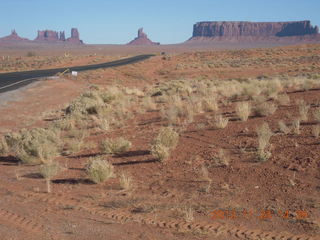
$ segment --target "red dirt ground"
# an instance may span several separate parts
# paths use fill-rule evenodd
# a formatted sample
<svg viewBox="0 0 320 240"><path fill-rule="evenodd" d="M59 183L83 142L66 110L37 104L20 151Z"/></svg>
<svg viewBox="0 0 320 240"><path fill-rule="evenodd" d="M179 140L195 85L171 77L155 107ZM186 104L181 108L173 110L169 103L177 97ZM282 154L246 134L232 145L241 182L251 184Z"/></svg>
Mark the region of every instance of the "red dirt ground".
<svg viewBox="0 0 320 240"><path fill-rule="evenodd" d="M2 239L178 239L261 239L300 239L319 239L320 231L320 139L312 138L311 127L316 123L312 120L302 123L300 135L277 133L272 137L272 158L262 163L253 162L256 143L255 128L265 121L276 132L278 120L289 120L299 114L295 99L303 99L311 105L311 113L320 105L320 89L313 89L309 91L288 92L291 102L289 106L282 106L271 116L250 118L247 122L231 121L225 129L215 130L205 127L199 129L199 123L205 122L208 114L200 114L180 135L179 144L165 164L154 161L149 151L151 142L165 122L161 120L159 112L134 113L134 119L126 122L124 127L103 133L93 134L86 139L88 146L75 155L58 157L60 162L68 168L53 179L53 193L45 194L45 181L37 175L38 166L20 165L13 157L7 156L0 157L0 194L1 198L0 219L0 235ZM299 46L259 49L210 51L160 55L143 62L117 68L80 73L78 80L67 76L58 80L46 80L14 93L19 98L0 106L0 134L24 128L48 125L45 117L54 111L57 116L62 108L91 84L102 86L117 85L142 89L148 85L178 79L235 79L254 78L264 76L320 74L320 45L303 45ZM90 184L84 172L84 167L90 156L101 155L97 147L90 147L90 143L96 144L107 137L123 136L132 142L133 146L128 153L120 157L107 157L115 166L116 173L125 172L134 178L134 190L128 193L120 190L118 178L114 178L101 185ZM220 148L227 149L230 165L226 167L215 167L211 161ZM209 191L203 191L208 183L201 178L201 168L205 164L213 183ZM184 222L184 207L193 207L195 219L190 223ZM234 103L229 106L221 107L224 114L231 118L235 116ZM81 56L77 63L89 62L90 57ZM220 216L228 210L227 215Z"/></svg>

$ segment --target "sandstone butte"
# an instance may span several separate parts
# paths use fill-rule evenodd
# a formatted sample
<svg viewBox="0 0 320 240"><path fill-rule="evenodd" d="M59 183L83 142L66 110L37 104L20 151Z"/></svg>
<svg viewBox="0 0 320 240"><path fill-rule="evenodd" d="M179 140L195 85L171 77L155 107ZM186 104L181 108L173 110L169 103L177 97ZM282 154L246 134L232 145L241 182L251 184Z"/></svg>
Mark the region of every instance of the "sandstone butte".
<svg viewBox="0 0 320 240"><path fill-rule="evenodd" d="M48 30L38 31L38 33L37 37L33 41L28 39L19 37L15 30L13 30L11 34L5 37L1 38L0 37L0 42L13 42L11 43L18 42L38 42L59 43L68 43L79 44L83 44L83 42L80 38L78 30L76 28L72 28L71 31L71 37L66 39L64 31L56 32L57 31Z"/></svg>
<svg viewBox="0 0 320 240"><path fill-rule="evenodd" d="M143 28L139 28L141 29L138 29L138 36L133 40L126 45L160 45L160 43L156 42L152 42L143 31Z"/></svg>
<svg viewBox="0 0 320 240"><path fill-rule="evenodd" d="M310 21L306 20L306 21L275 22L259 22L237 21L223 21L201 22L194 24L193 29L193 36L186 42L225 41L255 41L264 40L268 41L295 40L307 40L320 41L319 27L311 25Z"/></svg>

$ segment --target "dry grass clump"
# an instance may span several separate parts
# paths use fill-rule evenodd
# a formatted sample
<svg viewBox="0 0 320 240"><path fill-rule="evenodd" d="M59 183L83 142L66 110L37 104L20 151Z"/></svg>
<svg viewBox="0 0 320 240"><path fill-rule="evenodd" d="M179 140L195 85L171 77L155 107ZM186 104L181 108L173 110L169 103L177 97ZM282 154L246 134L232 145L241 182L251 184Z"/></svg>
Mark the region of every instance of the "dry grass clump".
<svg viewBox="0 0 320 240"><path fill-rule="evenodd" d="M159 133L155 139L154 142L156 144L160 144L168 148L170 148L172 149L176 147L178 143L179 139L179 134L171 127L162 127L159 132Z"/></svg>
<svg viewBox="0 0 320 240"><path fill-rule="evenodd" d="M287 134L290 133L291 129L287 126L283 120L280 120L278 123L279 128L280 132Z"/></svg>
<svg viewBox="0 0 320 240"><path fill-rule="evenodd" d="M130 141L127 140L122 137L118 137L120 138L110 139L108 139L102 142L100 146L101 151L106 154L115 154L115 155L123 153L127 151L131 148L132 145Z"/></svg>
<svg viewBox="0 0 320 240"><path fill-rule="evenodd" d="M95 158L97 159L91 159L91 160L86 166L86 172L91 181L92 181L95 183L102 183L114 176L114 168L112 164L107 161L103 160L99 158Z"/></svg>
<svg viewBox="0 0 320 240"><path fill-rule="evenodd" d="M277 106L273 103L264 102L262 103L257 105L254 109L255 112L257 116L259 116L263 117L271 115L277 110Z"/></svg>
<svg viewBox="0 0 320 240"><path fill-rule="evenodd" d="M50 193L51 191L51 179L59 173L61 169L59 163L57 162L51 161L49 161L40 166L39 171L40 175L44 178L45 178L47 187L47 192Z"/></svg>
<svg viewBox="0 0 320 240"><path fill-rule="evenodd" d="M277 100L281 106L288 106L290 103L290 97L285 93L284 93L280 95L279 94Z"/></svg>
<svg viewBox="0 0 320 240"><path fill-rule="evenodd" d="M170 149L167 147L160 144L153 144L151 147L151 152L152 156L156 158L158 161L163 162L168 159L168 158L170 155Z"/></svg>
<svg viewBox="0 0 320 240"><path fill-rule="evenodd" d="M132 177L124 173L121 173L119 178L120 186L122 189L126 191L132 189L133 185L133 182Z"/></svg>
<svg viewBox="0 0 320 240"><path fill-rule="evenodd" d="M202 106L203 110L207 112L218 111L219 107L218 106L217 100L215 96L208 96L204 98L203 98L202 102Z"/></svg>
<svg viewBox="0 0 320 240"><path fill-rule="evenodd" d="M8 153L9 149L8 145L4 138L2 136L0 139L0 155L3 155Z"/></svg>
<svg viewBox="0 0 320 240"><path fill-rule="evenodd" d="M320 133L320 124L316 124L318 125L314 125L312 128L312 133L315 138L318 138Z"/></svg>
<svg viewBox="0 0 320 240"><path fill-rule="evenodd" d="M224 129L227 125L229 120L227 117L225 118L220 114L219 114L215 116L214 119L213 124L216 128L220 129Z"/></svg>
<svg viewBox="0 0 320 240"><path fill-rule="evenodd" d="M222 167L229 166L230 162L230 160L226 153L224 149L219 149L218 153L216 157L214 157L215 165L216 166L220 166Z"/></svg>
<svg viewBox="0 0 320 240"><path fill-rule="evenodd" d="M164 127L162 128L161 128L159 133L153 142L151 149L151 154L157 159L161 162L165 161L169 156L170 154L170 150L174 149L177 145L179 139L179 135L178 133L174 131L172 127Z"/></svg>
<svg viewBox="0 0 320 240"><path fill-rule="evenodd" d="M299 110L300 120L305 121L309 120L308 119L308 112L310 108L310 104L309 106L304 100L299 100L298 102Z"/></svg>
<svg viewBox="0 0 320 240"><path fill-rule="evenodd" d="M251 106L249 102L239 102L241 103L237 103L236 108L236 112L237 116L242 120L240 121L247 121L248 118L251 112Z"/></svg>
<svg viewBox="0 0 320 240"><path fill-rule="evenodd" d="M57 128L61 130L68 131L69 131L76 127L75 126L76 122L74 118L66 118L59 120L55 121L53 125Z"/></svg>
<svg viewBox="0 0 320 240"><path fill-rule="evenodd" d="M297 118L293 120L292 125L293 132L298 135L300 134L300 118Z"/></svg>
<svg viewBox="0 0 320 240"><path fill-rule="evenodd" d="M55 129L34 128L30 130L23 130L18 133L8 134L5 137L7 143L10 149L15 152L17 157L24 163L29 164L36 164L43 163L59 155L60 147L61 149L62 143L60 137L60 132Z"/></svg>
<svg viewBox="0 0 320 240"><path fill-rule="evenodd" d="M317 108L314 112L313 114L315 119L319 124L320 122L320 108Z"/></svg>
<svg viewBox="0 0 320 240"><path fill-rule="evenodd" d="M268 148L270 139L273 134L273 133L270 129L268 124L267 123L263 123L261 126L256 129L256 132L258 136L258 144L257 161L259 161L263 162L269 159L271 155L271 153L266 149Z"/></svg>
<svg viewBox="0 0 320 240"><path fill-rule="evenodd" d="M148 96L144 98L143 101L143 107L148 111L153 111L157 110L157 105L154 101L150 96Z"/></svg>

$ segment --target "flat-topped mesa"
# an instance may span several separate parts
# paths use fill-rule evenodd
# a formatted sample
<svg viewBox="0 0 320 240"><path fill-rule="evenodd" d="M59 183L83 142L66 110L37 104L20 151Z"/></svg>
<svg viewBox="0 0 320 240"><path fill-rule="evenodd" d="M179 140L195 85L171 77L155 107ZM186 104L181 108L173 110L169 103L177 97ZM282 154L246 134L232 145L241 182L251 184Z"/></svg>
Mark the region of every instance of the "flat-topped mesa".
<svg viewBox="0 0 320 240"><path fill-rule="evenodd" d="M287 37L296 36L315 35L319 33L319 30L317 26L313 27L310 22L311 21L304 21L278 22L255 22L241 21L237 22L231 21L227 21L199 22L194 25L193 30L193 38L201 37L210 38L230 38L253 37Z"/></svg>
<svg viewBox="0 0 320 240"><path fill-rule="evenodd" d="M79 39L79 33L77 29L76 28L72 28L71 31L71 37L67 39L66 39L64 31L57 32L57 31L48 30L38 31L38 35L37 38L33 41L44 42L61 42L61 43L65 42L77 44L81 44L83 43L82 40Z"/></svg>
<svg viewBox="0 0 320 240"><path fill-rule="evenodd" d="M34 40L37 41L44 41L55 42L59 41L59 33L55 31L49 30L44 30L42 31L38 30L38 34L36 39Z"/></svg>
<svg viewBox="0 0 320 240"><path fill-rule="evenodd" d="M160 43L158 42L152 42L143 31L143 28L139 28L141 29L138 29L138 35L135 39L128 43L128 45L160 45Z"/></svg>

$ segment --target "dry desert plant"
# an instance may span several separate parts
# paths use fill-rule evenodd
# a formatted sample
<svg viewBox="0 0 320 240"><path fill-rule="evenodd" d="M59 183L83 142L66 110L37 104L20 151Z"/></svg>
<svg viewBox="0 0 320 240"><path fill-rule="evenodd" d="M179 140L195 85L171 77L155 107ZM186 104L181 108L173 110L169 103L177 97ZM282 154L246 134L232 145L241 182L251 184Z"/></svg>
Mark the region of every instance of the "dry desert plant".
<svg viewBox="0 0 320 240"><path fill-rule="evenodd" d="M262 161L262 162L267 160L270 158L271 154L267 149L268 145L269 147L269 142L271 137L273 134L273 133L270 129L268 124L267 123L263 123L261 126L256 129L256 130L258 137L258 146L257 157L257 161Z"/></svg>
<svg viewBox="0 0 320 240"><path fill-rule="evenodd" d="M229 119L227 117L225 118L220 114L219 114L215 116L214 119L214 126L219 129L223 129L227 126Z"/></svg>
<svg viewBox="0 0 320 240"><path fill-rule="evenodd" d="M310 104L309 106L304 100L299 100L298 103L299 108L300 120L305 121L309 120L308 119L308 112L310 108Z"/></svg>
<svg viewBox="0 0 320 240"><path fill-rule="evenodd" d="M320 108L317 108L314 112L313 114L315 119L319 124L320 122Z"/></svg>
<svg viewBox="0 0 320 240"><path fill-rule="evenodd" d="M132 177L124 173L121 173L119 179L121 189L125 190L126 191L132 189L133 182Z"/></svg>
<svg viewBox="0 0 320 240"><path fill-rule="evenodd" d="M103 160L99 158L95 158L97 159L91 159L91 160L86 166L86 172L91 181L92 181L95 183L102 183L114 176L114 168L112 164L107 161Z"/></svg>
<svg viewBox="0 0 320 240"><path fill-rule="evenodd" d="M148 96L144 98L143 101L143 107L148 111L153 111L157 110L157 106L156 104L150 96Z"/></svg>
<svg viewBox="0 0 320 240"><path fill-rule="evenodd" d="M300 118L297 118L293 120L292 125L293 132L298 135L300 134Z"/></svg>
<svg viewBox="0 0 320 240"><path fill-rule="evenodd" d="M290 97L285 93L284 93L280 95L279 94L277 100L281 106L288 106L290 103Z"/></svg>
<svg viewBox="0 0 320 240"><path fill-rule="evenodd" d="M224 149L219 149L218 154L214 159L215 161L215 165L217 166L226 167L224 166L229 166L230 162L230 160L226 153Z"/></svg>
<svg viewBox="0 0 320 240"><path fill-rule="evenodd" d="M217 100L215 96L210 96L203 98L202 103L202 107L204 111L209 112L214 111L218 111L219 107L218 106Z"/></svg>
<svg viewBox="0 0 320 240"><path fill-rule="evenodd" d="M240 102L242 103L237 103L236 108L236 112L237 116L242 120L240 121L247 121L248 118L251 112L251 106L249 102Z"/></svg>
<svg viewBox="0 0 320 240"><path fill-rule="evenodd" d="M277 107L275 104L266 102L264 102L262 103L257 105L254 109L255 112L257 116L259 116L263 117L271 115L276 111Z"/></svg>
<svg viewBox="0 0 320 240"><path fill-rule="evenodd" d="M280 132L287 134L290 133L291 130L290 129L285 123L284 121L280 120L278 123L279 128Z"/></svg>
<svg viewBox="0 0 320 240"><path fill-rule="evenodd" d="M157 160L161 162L165 162L168 158L170 154L170 149L168 147L161 145L163 144L156 143L151 146L151 152L152 156L156 158Z"/></svg>
<svg viewBox="0 0 320 240"><path fill-rule="evenodd" d="M57 162L51 161L49 161L40 166L39 171L40 175L44 178L45 178L47 187L47 193L50 193L51 191L51 179L58 174L61 169L59 163Z"/></svg>
<svg viewBox="0 0 320 240"><path fill-rule="evenodd" d="M62 145L62 142L60 138L60 132L55 129L34 128L30 130L22 130L18 133L7 134L5 137L6 142L10 149L15 152L17 157L24 163L29 164L38 164L43 163L59 155L60 149Z"/></svg>
<svg viewBox="0 0 320 240"><path fill-rule="evenodd" d="M155 139L154 142L156 144L160 144L170 149L172 149L176 147L178 143L179 139L179 134L171 127L162 127L159 132L159 133Z"/></svg>
<svg viewBox="0 0 320 240"><path fill-rule="evenodd" d="M312 128L312 133L315 138L318 138L320 133L320 124L316 124L318 125L314 125Z"/></svg>
<svg viewBox="0 0 320 240"><path fill-rule="evenodd" d="M132 146L131 142L121 137L113 139L108 139L102 142L100 146L101 151L106 154L115 154L115 155L123 153L129 150L131 147Z"/></svg>
<svg viewBox="0 0 320 240"><path fill-rule="evenodd" d="M194 209L193 211L192 207L187 207L184 209L185 221L188 222L193 222L194 220Z"/></svg>
<svg viewBox="0 0 320 240"><path fill-rule="evenodd" d="M2 137L0 140L0 155L3 155L8 153L9 149L8 145L4 138Z"/></svg>

